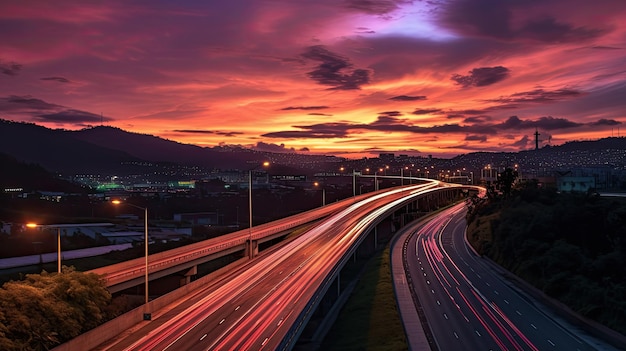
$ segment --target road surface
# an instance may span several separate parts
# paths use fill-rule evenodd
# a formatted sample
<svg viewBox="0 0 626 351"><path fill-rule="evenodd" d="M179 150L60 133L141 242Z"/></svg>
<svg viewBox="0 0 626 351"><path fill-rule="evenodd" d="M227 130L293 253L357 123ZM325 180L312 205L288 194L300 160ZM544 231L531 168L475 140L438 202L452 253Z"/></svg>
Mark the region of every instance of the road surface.
<svg viewBox="0 0 626 351"><path fill-rule="evenodd" d="M464 203L446 210L422 227L410 240L407 252L408 270L427 321L439 350L588 350L605 349L580 337L578 333L567 326L563 326L548 313L540 308L528 297L505 282L484 260L469 249L464 238L466 225Z"/></svg>

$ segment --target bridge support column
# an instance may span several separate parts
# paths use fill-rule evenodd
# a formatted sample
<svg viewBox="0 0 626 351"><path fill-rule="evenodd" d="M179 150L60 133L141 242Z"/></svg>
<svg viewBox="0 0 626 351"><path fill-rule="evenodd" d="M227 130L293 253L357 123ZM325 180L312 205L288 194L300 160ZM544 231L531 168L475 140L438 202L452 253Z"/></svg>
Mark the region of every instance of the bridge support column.
<svg viewBox="0 0 626 351"><path fill-rule="evenodd" d="M195 265L189 269L185 274L184 272L184 277L185 278L181 279L180 286L182 286L190 283L191 281L191 277L195 275L197 275L197 265Z"/></svg>
<svg viewBox="0 0 626 351"><path fill-rule="evenodd" d="M247 240L246 245L246 255L251 259L258 255L258 241L256 240Z"/></svg>

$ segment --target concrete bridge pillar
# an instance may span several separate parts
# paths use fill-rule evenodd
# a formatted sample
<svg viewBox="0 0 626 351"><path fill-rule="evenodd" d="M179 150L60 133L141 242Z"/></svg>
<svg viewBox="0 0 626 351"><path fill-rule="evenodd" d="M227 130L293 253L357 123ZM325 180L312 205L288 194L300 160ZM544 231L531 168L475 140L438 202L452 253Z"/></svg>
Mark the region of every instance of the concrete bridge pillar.
<svg viewBox="0 0 626 351"><path fill-rule="evenodd" d="M247 240L246 243L246 255L251 259L258 255L259 249L258 244L258 240Z"/></svg>
<svg viewBox="0 0 626 351"><path fill-rule="evenodd" d="M184 273L184 277L185 278L181 279L180 286L182 286L190 283L191 281L192 276L197 275L197 265L192 266L187 272Z"/></svg>

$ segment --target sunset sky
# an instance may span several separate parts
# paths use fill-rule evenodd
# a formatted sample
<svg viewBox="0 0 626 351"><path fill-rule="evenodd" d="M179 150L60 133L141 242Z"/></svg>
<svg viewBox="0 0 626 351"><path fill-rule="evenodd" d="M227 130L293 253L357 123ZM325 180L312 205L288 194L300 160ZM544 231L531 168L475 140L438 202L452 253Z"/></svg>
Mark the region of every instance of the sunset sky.
<svg viewBox="0 0 626 351"><path fill-rule="evenodd" d="M319 153L354 158L386 152L445 157L476 151L517 151L534 148L534 129L538 129L543 144L557 145L567 141L626 135L626 0L473 0L388 1L364 0L64 1L0 0L0 118L34 123L52 128L79 129L102 124L200 146L241 145L270 151Z"/></svg>

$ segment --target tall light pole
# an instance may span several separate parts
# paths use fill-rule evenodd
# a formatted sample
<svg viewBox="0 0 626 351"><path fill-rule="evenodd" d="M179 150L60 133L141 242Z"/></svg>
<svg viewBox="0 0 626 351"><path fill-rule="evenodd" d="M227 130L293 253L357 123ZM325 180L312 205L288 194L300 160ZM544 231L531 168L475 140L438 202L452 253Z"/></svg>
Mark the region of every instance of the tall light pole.
<svg viewBox="0 0 626 351"><path fill-rule="evenodd" d="M322 206L325 206L325 189L326 188L322 187ZM320 187L320 183L318 182L314 182L314 186L318 187L319 185Z"/></svg>
<svg viewBox="0 0 626 351"><path fill-rule="evenodd" d="M253 221L252 208L253 210L252 201L252 171L261 166L268 167L270 162L265 161L260 165L253 168L248 171L249 189L249 246L249 257L251 260L254 256L252 244L252 231Z"/></svg>
<svg viewBox="0 0 626 351"><path fill-rule="evenodd" d="M61 253L61 239L60 234L61 230L60 227L51 226L45 225L39 225L35 223L29 223L25 225L30 228L42 227L43 228L56 228L57 230L57 273L61 274L62 270L62 265L61 260L62 262Z"/></svg>
<svg viewBox="0 0 626 351"><path fill-rule="evenodd" d="M119 200L113 200L112 203L116 205L123 204L143 210L144 210L144 244L145 248L144 257L144 278L145 282L144 287L145 293L144 306L144 320L151 320L151 314L149 310L148 304L149 300L149 279L148 270L149 266L148 257L149 256L148 245L149 241L148 236L148 207L142 207L126 202L122 202Z"/></svg>

